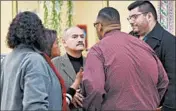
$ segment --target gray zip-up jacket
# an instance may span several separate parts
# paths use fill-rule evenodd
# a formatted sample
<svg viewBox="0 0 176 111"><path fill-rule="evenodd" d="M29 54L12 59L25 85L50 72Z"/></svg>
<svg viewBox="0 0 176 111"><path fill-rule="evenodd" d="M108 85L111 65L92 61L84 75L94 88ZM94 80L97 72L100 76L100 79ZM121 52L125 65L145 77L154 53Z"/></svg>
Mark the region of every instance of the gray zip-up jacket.
<svg viewBox="0 0 176 111"><path fill-rule="evenodd" d="M59 81L52 69L51 69L49 65L41 55L30 48L23 45L16 48L8 55L6 57L1 65L2 65L1 69L0 93L1 99L1 103L0 110L61 110L62 108L62 97L61 86Z"/></svg>

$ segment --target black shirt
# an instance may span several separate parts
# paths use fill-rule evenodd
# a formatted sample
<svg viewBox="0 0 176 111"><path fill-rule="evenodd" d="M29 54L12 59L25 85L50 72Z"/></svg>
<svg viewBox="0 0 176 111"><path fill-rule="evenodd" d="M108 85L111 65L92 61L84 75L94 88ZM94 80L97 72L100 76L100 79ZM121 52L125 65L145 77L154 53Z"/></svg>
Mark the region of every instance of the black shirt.
<svg viewBox="0 0 176 111"><path fill-rule="evenodd" d="M82 68L83 66L83 57L82 56L78 58L77 58L70 56L67 52L68 57L71 62L74 69L76 73L79 72L81 66Z"/></svg>

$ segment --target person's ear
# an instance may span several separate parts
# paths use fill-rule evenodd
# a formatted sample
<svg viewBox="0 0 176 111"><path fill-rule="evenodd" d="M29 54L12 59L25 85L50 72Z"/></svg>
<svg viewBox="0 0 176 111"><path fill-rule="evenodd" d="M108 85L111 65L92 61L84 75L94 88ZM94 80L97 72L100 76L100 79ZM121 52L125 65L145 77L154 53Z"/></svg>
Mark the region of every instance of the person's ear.
<svg viewBox="0 0 176 111"><path fill-rule="evenodd" d="M147 15L147 19L150 21L153 17L152 13L150 11Z"/></svg>
<svg viewBox="0 0 176 111"><path fill-rule="evenodd" d="M103 27L101 23L99 23L97 27L98 31L101 32L103 31Z"/></svg>
<svg viewBox="0 0 176 111"><path fill-rule="evenodd" d="M101 33L103 30L103 26L104 25L100 24L100 29Z"/></svg>
<svg viewBox="0 0 176 111"><path fill-rule="evenodd" d="M65 39L62 39L63 46L66 47L67 47L67 45Z"/></svg>

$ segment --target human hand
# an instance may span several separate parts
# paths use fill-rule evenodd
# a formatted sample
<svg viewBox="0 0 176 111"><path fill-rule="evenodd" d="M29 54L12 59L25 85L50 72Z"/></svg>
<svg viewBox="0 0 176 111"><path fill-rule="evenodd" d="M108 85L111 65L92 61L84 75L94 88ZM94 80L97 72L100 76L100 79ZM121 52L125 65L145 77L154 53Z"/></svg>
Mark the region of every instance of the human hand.
<svg viewBox="0 0 176 111"><path fill-rule="evenodd" d="M83 98L82 94L78 93L80 92L80 88L78 91L77 89L75 96L74 94L73 101L72 102L75 107L77 108L78 106L83 107L83 102L84 96Z"/></svg>
<svg viewBox="0 0 176 111"><path fill-rule="evenodd" d="M79 81L80 83L83 77L83 67L81 67L79 71L76 75L76 79L75 80Z"/></svg>
<svg viewBox="0 0 176 111"><path fill-rule="evenodd" d="M79 86L82 80L83 76L83 68L81 66L80 70L76 75L76 77L74 82L71 86L71 88L75 89L76 90Z"/></svg>
<svg viewBox="0 0 176 111"><path fill-rule="evenodd" d="M157 111L161 111L162 107L163 106L159 107L155 110Z"/></svg>

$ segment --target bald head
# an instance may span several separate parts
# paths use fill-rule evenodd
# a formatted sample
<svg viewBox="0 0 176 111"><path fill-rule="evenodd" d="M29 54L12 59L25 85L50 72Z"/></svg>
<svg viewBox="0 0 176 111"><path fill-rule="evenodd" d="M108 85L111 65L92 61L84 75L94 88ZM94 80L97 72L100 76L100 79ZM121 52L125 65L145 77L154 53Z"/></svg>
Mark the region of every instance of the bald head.
<svg viewBox="0 0 176 111"><path fill-rule="evenodd" d="M65 30L63 34L63 39L66 40L73 35L83 35L84 37L84 33L83 30L76 26L71 27L66 29Z"/></svg>

